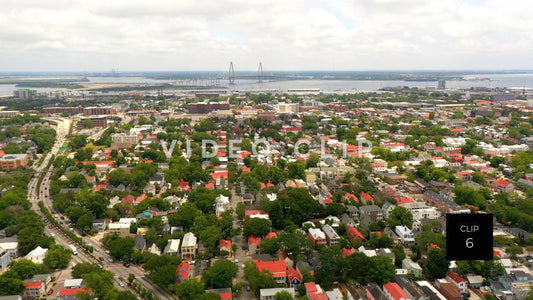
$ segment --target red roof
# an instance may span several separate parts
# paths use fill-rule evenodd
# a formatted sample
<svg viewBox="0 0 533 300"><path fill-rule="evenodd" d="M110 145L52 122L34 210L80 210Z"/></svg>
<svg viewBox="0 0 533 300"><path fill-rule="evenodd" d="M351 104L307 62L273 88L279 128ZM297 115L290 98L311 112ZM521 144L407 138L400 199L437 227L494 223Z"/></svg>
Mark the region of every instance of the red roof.
<svg viewBox="0 0 533 300"><path fill-rule="evenodd" d="M287 277L289 282L291 282L295 279L297 279L301 282L303 282L303 276L299 270L292 267L290 267L287 271Z"/></svg>
<svg viewBox="0 0 533 300"><path fill-rule="evenodd" d="M130 194L130 195L127 196L121 199L121 202L126 203L134 203L132 202L136 199L135 198L134 196Z"/></svg>
<svg viewBox="0 0 533 300"><path fill-rule="evenodd" d="M185 262L183 262L179 264L177 268L176 273L178 273L179 279L180 283L181 282L186 279L189 278L190 267L189 263Z"/></svg>
<svg viewBox="0 0 533 300"><path fill-rule="evenodd" d="M364 192L361 192L360 196L367 201L372 201L375 199L372 196Z"/></svg>
<svg viewBox="0 0 533 300"><path fill-rule="evenodd" d="M250 168L248 167L243 167L242 170L243 174L244 173L250 172Z"/></svg>
<svg viewBox="0 0 533 300"><path fill-rule="evenodd" d="M270 232L264 237L267 239L274 238L278 238L278 236L276 232Z"/></svg>
<svg viewBox="0 0 533 300"><path fill-rule="evenodd" d="M245 210L245 214L246 216L258 214L268 214L267 212L260 210Z"/></svg>
<svg viewBox="0 0 533 300"><path fill-rule="evenodd" d="M27 290L28 289L38 289L43 285L43 281L31 281L29 282L25 282Z"/></svg>
<svg viewBox="0 0 533 300"><path fill-rule="evenodd" d="M311 295L310 296L310 300L328 300L328 298L326 294L322 293L316 293Z"/></svg>
<svg viewBox="0 0 533 300"><path fill-rule="evenodd" d="M430 243L428 247L428 249L441 249L440 246L436 245L437 244Z"/></svg>
<svg viewBox="0 0 533 300"><path fill-rule="evenodd" d="M232 293L230 292L226 293L219 293L219 294L221 298L221 299L225 300L223 299L232 299L233 297Z"/></svg>
<svg viewBox="0 0 533 300"><path fill-rule="evenodd" d="M89 294L91 293L91 289L89 288L82 288L66 289L66 288L61 290L59 295L62 296L74 296L79 293Z"/></svg>
<svg viewBox="0 0 533 300"><path fill-rule="evenodd" d="M184 188L189 187L189 183L188 181L180 180L179 185L179 187Z"/></svg>
<svg viewBox="0 0 533 300"><path fill-rule="evenodd" d="M306 282L308 283L304 283L305 289L306 287L307 294L313 294L317 292L317 288L315 283L313 282Z"/></svg>
<svg viewBox="0 0 533 300"><path fill-rule="evenodd" d="M395 300L404 299L410 299L410 298L407 294L397 283L393 282L388 282L390 283L385 283L383 286L384 290L387 290L390 294Z"/></svg>
<svg viewBox="0 0 533 300"><path fill-rule="evenodd" d="M250 245L254 244L258 246L260 245L261 238L260 236L250 235L248 238L248 245Z"/></svg>
<svg viewBox="0 0 533 300"><path fill-rule="evenodd" d="M353 227L348 225L346 228L348 234L353 238L358 239L356 238L365 239L362 233L360 233L357 229Z"/></svg>
<svg viewBox="0 0 533 300"><path fill-rule="evenodd" d="M344 257L346 257L351 255L355 252L354 251L353 249L342 248L341 251Z"/></svg>
<svg viewBox="0 0 533 300"><path fill-rule="evenodd" d="M114 163L113 159L108 161L83 161L83 165L87 165L92 164L103 166L108 165L113 165Z"/></svg>
<svg viewBox="0 0 533 300"><path fill-rule="evenodd" d="M353 201L359 202L359 201L355 195L350 193L346 193L345 196L345 198L355 200Z"/></svg>
<svg viewBox="0 0 533 300"><path fill-rule="evenodd" d="M502 179L501 178L494 181L494 185L495 184L499 186L506 187L510 185L512 183L504 179Z"/></svg>
<svg viewBox="0 0 533 300"><path fill-rule="evenodd" d="M227 179L228 177L228 172L215 172L211 174L213 179L218 179L223 178Z"/></svg>
<svg viewBox="0 0 533 300"><path fill-rule="evenodd" d="M266 270L270 271L273 275L273 277L286 277L287 275L287 266L285 261L268 261L254 260L256 264L256 268L260 271Z"/></svg>
<svg viewBox="0 0 533 300"><path fill-rule="evenodd" d="M456 273L451 271L447 273L448 277L449 277L454 281L457 283L464 282L466 282L467 281Z"/></svg>
<svg viewBox="0 0 533 300"><path fill-rule="evenodd" d="M221 239L219 242L219 248L231 248L231 244L232 244L230 240Z"/></svg>
<svg viewBox="0 0 533 300"><path fill-rule="evenodd" d="M413 198L407 197L405 198L401 198L397 199L397 203L400 204L411 203L415 202Z"/></svg>
<svg viewBox="0 0 533 300"><path fill-rule="evenodd" d="M206 189L215 189L214 183L212 182L210 182L205 185Z"/></svg>

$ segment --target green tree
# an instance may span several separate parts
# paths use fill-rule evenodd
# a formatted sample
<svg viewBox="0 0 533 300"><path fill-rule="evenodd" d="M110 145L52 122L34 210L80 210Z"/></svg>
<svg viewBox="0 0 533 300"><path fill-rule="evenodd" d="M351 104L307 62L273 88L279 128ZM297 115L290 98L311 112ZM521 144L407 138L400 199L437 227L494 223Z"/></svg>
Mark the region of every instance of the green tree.
<svg viewBox="0 0 533 300"><path fill-rule="evenodd" d="M187 202L180 206L175 214L170 214L168 217L169 223L173 226L183 226L185 230L189 230L192 226L196 218L203 213L198 209L194 203Z"/></svg>
<svg viewBox="0 0 533 300"><path fill-rule="evenodd" d="M247 237L250 235L256 235L263 236L267 234L270 230L270 226L271 224L269 220L258 218L253 218L245 222L243 231L245 236Z"/></svg>
<svg viewBox="0 0 533 300"><path fill-rule="evenodd" d="M279 251L281 245L280 242L279 238L273 237L274 238L263 239L261 240L260 245L260 249L261 253L265 253L269 254L274 255Z"/></svg>
<svg viewBox="0 0 533 300"><path fill-rule="evenodd" d="M445 277L448 271L449 263L446 258L445 250L441 249L433 248L428 251L427 268L430 277L436 279Z"/></svg>
<svg viewBox="0 0 533 300"><path fill-rule="evenodd" d="M246 206L243 202L238 202L236 208L236 212L238 219L242 221L244 218L245 214Z"/></svg>
<svg viewBox="0 0 533 300"><path fill-rule="evenodd" d="M292 162L287 164L288 170L288 178L295 179L305 179L305 163L304 163L300 161L295 161L297 162Z"/></svg>
<svg viewBox="0 0 533 300"><path fill-rule="evenodd" d="M75 264L72 270L72 277L76 279L82 278L85 274L87 274L101 270L100 269L98 265L98 264L85 262L81 263Z"/></svg>
<svg viewBox="0 0 533 300"><path fill-rule="evenodd" d="M505 252L509 254L512 257L510 258L516 259L517 255L523 253L523 249L521 246L517 245L511 245L505 249Z"/></svg>
<svg viewBox="0 0 533 300"><path fill-rule="evenodd" d="M41 267L33 262L26 259L15 261L12 262L8 271L3 274L9 277L23 280L31 278L32 276L41 273Z"/></svg>
<svg viewBox="0 0 533 300"><path fill-rule="evenodd" d="M110 252L111 256L116 257L114 258L121 259L129 258L132 256L133 252L133 247L135 242L133 238L131 237L127 237L123 238L119 238L115 240L110 243Z"/></svg>
<svg viewBox="0 0 533 300"><path fill-rule="evenodd" d="M227 260L222 260L214 263L211 267L204 271L202 275L202 279L206 286L214 288L222 288L231 287L232 283L232 280L236 275L238 271L238 266L231 261Z"/></svg>
<svg viewBox="0 0 533 300"><path fill-rule="evenodd" d="M294 261L302 260L310 253L313 247L312 242L304 231L300 230L295 226L290 226L279 236L281 247L279 247L293 257Z"/></svg>
<svg viewBox="0 0 533 300"><path fill-rule="evenodd" d="M3 296L18 295L22 294L26 288L24 281L16 278L10 278L6 276L0 276L0 296Z"/></svg>
<svg viewBox="0 0 533 300"><path fill-rule="evenodd" d="M398 206L393 209L390 214L389 219L389 225L390 227L394 227L400 225L406 226L410 228L412 227L413 219L412 213L404 207Z"/></svg>
<svg viewBox="0 0 533 300"><path fill-rule="evenodd" d="M294 299L292 295L289 292L285 291L281 291L277 293L276 292L274 300L290 300Z"/></svg>
<svg viewBox="0 0 533 300"><path fill-rule="evenodd" d="M205 293L205 289L202 283L197 279L191 278L193 279L187 279L181 283L180 283L176 289L176 292L177 296L184 300L193 300L198 299L201 295Z"/></svg>
<svg viewBox="0 0 533 300"><path fill-rule="evenodd" d="M470 186L463 185L459 185L454 188L455 197L455 201L459 204L468 204L476 206L482 209L486 208L486 201L483 195L474 188Z"/></svg>
<svg viewBox="0 0 533 300"><path fill-rule="evenodd" d="M43 264L47 267L51 269L63 269L67 267L70 261L72 255L70 251L60 246L55 246L47 251L47 252L43 261Z"/></svg>
<svg viewBox="0 0 533 300"><path fill-rule="evenodd" d="M396 275L396 271L391 259L387 257L383 256L375 256L370 258L371 267L369 269L369 273L368 277L371 282L375 282L381 285L394 279Z"/></svg>
<svg viewBox="0 0 533 300"><path fill-rule="evenodd" d="M161 287L166 288L170 285L175 283L177 278L176 267L177 266L171 265L164 265L159 268L154 272L151 273L151 277L154 283Z"/></svg>
<svg viewBox="0 0 533 300"><path fill-rule="evenodd" d="M205 229L200 232L199 237L205 247L207 248L208 252L212 253L214 255L217 247L216 247L218 242L222 237L220 227L219 227L215 225L212 225L205 228Z"/></svg>

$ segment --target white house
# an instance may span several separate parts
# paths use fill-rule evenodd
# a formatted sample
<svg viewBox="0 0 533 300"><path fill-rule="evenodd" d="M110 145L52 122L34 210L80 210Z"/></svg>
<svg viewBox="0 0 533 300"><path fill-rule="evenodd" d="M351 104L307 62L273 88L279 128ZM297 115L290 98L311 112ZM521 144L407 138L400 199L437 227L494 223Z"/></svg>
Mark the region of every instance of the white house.
<svg viewBox="0 0 533 300"><path fill-rule="evenodd" d="M415 243L415 241L413 233L408 227L404 226L395 226L395 232L398 236L402 243L406 245L411 245Z"/></svg>
<svg viewBox="0 0 533 300"><path fill-rule="evenodd" d="M46 254L48 250L47 248L41 248L39 245L38 247L34 249L25 256L24 258L33 262L37 264L42 264Z"/></svg>
<svg viewBox="0 0 533 300"><path fill-rule="evenodd" d="M217 216L219 216L226 211L230 209L230 204L229 197L223 196L225 195L220 195L216 198L215 203L215 212Z"/></svg>

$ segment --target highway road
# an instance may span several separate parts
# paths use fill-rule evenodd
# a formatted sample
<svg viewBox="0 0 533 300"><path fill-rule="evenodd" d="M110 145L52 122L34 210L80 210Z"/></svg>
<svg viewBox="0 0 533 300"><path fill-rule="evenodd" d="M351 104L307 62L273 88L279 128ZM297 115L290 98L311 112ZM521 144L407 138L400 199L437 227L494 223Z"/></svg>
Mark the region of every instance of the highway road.
<svg viewBox="0 0 533 300"><path fill-rule="evenodd" d="M53 209L52 202L49 191L53 167L47 168L51 158L59 152L59 148L64 144L65 140L73 121L66 118L45 118L48 120L57 122L56 130L57 134L55 143L40 165L34 169L38 172L30 181L28 185L28 198L32 204L32 208L45 220L47 220L40 210L38 203L40 200L48 208L55 220L67 228L67 224L63 219L68 219L57 212ZM101 263L105 269L115 273L115 286L120 289L128 289L127 285L120 287L118 278L121 277L127 278L128 274L134 274L138 282L153 293L159 299L173 299L172 296L154 284L146 277L146 273L141 267L133 265L126 267L120 264L110 262L110 256L99 242L89 237L83 237L77 232L73 230L76 235L83 239L84 243L91 245L94 249L92 254L85 252L83 248L77 245L78 251L78 255L73 255L71 266L82 262ZM57 243L65 247L71 244L75 244L60 230L47 222L47 226L44 232L48 235L53 234ZM60 283L70 274L70 268L61 272ZM39 191L37 191L40 176L43 176ZM52 294L50 299L55 298Z"/></svg>

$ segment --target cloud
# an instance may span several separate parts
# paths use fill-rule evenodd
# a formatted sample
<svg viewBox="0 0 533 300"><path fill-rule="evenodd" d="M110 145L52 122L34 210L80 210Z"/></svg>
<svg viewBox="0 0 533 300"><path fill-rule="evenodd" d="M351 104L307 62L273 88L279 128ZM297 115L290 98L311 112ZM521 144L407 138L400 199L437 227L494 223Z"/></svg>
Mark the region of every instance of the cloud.
<svg viewBox="0 0 533 300"><path fill-rule="evenodd" d="M124 70L226 70L230 60L240 69L256 70L258 62L262 61L265 70L302 69L401 69L500 68L533 68L530 55L533 49L533 37L530 33L533 21L528 15L533 7L530 0L518 0L508 4L497 0L461 0L439 1L415 0L293 0L252 1L238 0L156 0L152 1L130 0L96 1L66 0L31 0L21 1L5 0L0 15L0 69L8 71L85 70L107 70L114 68Z"/></svg>

